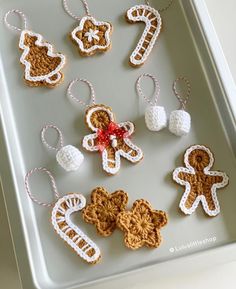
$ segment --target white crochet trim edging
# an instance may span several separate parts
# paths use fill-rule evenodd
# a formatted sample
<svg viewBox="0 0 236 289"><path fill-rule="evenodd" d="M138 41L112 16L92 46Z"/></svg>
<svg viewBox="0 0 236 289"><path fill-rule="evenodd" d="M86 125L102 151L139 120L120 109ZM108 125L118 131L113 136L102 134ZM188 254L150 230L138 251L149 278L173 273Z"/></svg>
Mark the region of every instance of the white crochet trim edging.
<svg viewBox="0 0 236 289"><path fill-rule="evenodd" d="M134 65L139 66L137 65L142 65L147 59L154 46L157 39L160 33L162 25L162 20L160 15L158 11L155 9L147 5L136 5L128 10L127 13L127 17L130 21L135 22L143 22L147 25L146 26L142 35L136 47L132 53L130 57L130 62ZM157 27L153 27L155 28L155 30L154 34L149 31L153 26L152 26L151 22L156 19L157 21ZM146 40L146 38L148 34L152 35L150 42ZM147 49L143 47L144 42L149 42ZM136 60L135 58L138 54L142 57L141 58L140 60ZM139 52L142 47L144 49L144 53L140 54ZM135 10L137 12L137 16L133 16L132 14ZM139 11L139 10L143 10L143 12L140 16ZM152 14L153 18L151 19L147 18ZM145 16L146 11L150 12Z"/></svg>
<svg viewBox="0 0 236 289"><path fill-rule="evenodd" d="M110 34L112 29L111 24L107 22L101 21L97 21L94 17L88 16L84 16L81 20L78 26L71 32L72 39L76 41L76 42L79 46L80 50L85 53L90 53L97 49L102 50L106 50L111 44ZM105 33L106 45L104 46L98 45L94 45L91 47L87 49L85 48L84 47L83 41L76 36L76 34L78 31L82 31L85 23L88 19L89 20L96 26L104 25L105 26L108 28L106 32Z"/></svg>
<svg viewBox="0 0 236 289"><path fill-rule="evenodd" d="M206 147L201 145L196 145L189 148L185 153L184 158L184 162L187 167L180 167L175 169L173 173L173 179L179 184L186 187L185 191L181 199L179 206L184 213L188 215L192 214L196 210L201 200L203 207L204 211L210 216L217 216L220 212L220 206L217 197L216 193L216 189L226 187L224 186L228 185L229 179L225 173L216 171L210 171L210 170L214 163L214 159L213 155L210 150ZM185 204L191 191L191 186L189 182L180 179L178 176L180 172L192 174L194 175L195 171L193 167L189 164L189 157L190 153L197 149L206 151L210 158L210 162L208 166L204 168L204 174L211 176L221 176L223 179L221 183L214 184L211 189L212 198L216 209L211 211L204 195L198 196L194 202L191 208L186 208Z"/></svg>
<svg viewBox="0 0 236 289"><path fill-rule="evenodd" d="M97 245L85 234L83 232L80 228L73 224L70 218L71 214L75 212L80 211L85 207L86 203L86 199L80 194L72 193L74 194L69 194L59 199L54 206L52 211L51 220L53 226L57 233L71 248L75 250L78 255L83 259L89 263L95 262L101 257L101 253ZM67 234L72 231L76 233L72 240ZM95 252L92 256L87 255L87 252L93 248ZM83 239L86 243L81 249L78 245ZM58 224L61 222L65 222L67 225L61 229ZM66 211L61 204L65 204L68 208ZM63 216L57 217L58 213Z"/></svg>
<svg viewBox="0 0 236 289"><path fill-rule="evenodd" d="M54 54L52 45L47 42L46 43L41 35L28 30L23 30L20 35L19 48L23 50L23 52L20 58L20 62L24 65L25 65L25 79L30 81L33 82L45 81L50 84L54 84L58 82L61 78L62 77L60 71L64 66L66 61L66 59L64 55L60 53L55 53ZM49 73L45 75L37 76L32 76L30 75L31 63L26 60L26 56L28 55L30 48L26 46L25 46L24 42L26 33L27 34L31 36L37 37L35 44L39 46L44 47L46 46L48 48L47 55L51 57L59 57L61 60L61 62L56 69ZM58 77L54 80L49 79L55 75Z"/></svg>

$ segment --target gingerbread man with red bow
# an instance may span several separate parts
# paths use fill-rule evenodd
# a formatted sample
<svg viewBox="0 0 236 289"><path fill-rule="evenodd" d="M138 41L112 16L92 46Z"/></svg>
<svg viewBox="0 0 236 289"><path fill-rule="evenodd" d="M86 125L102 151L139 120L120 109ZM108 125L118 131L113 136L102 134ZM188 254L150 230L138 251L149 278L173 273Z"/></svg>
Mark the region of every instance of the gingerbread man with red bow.
<svg viewBox="0 0 236 289"><path fill-rule="evenodd" d="M117 124L115 121L115 116L110 107L103 105L92 105L87 109L85 119L86 123L88 127L93 133L85 136L83 139L83 146L86 150L91 151L97 151L101 152L102 158L102 165L104 170L109 174L114 175L119 171L120 167L120 160L121 156L133 163L137 163L142 160L143 156L142 150L138 147L130 140L130 136L134 133L134 124L128 121Z"/></svg>

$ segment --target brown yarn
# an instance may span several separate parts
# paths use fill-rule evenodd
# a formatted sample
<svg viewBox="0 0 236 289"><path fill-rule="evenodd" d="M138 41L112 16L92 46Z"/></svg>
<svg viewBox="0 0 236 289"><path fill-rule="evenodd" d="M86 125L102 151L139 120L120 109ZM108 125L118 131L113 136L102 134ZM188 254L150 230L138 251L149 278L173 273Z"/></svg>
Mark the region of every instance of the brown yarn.
<svg viewBox="0 0 236 289"><path fill-rule="evenodd" d="M83 217L86 222L96 225L97 233L103 236L110 236L116 228L116 221L117 215L125 209L128 201L128 194L122 190L118 190L111 194L109 194L105 188L101 187L96 187L91 193L91 204L87 205L83 211Z"/></svg>
<svg viewBox="0 0 236 289"><path fill-rule="evenodd" d="M59 66L61 62L61 58L56 56L54 57L47 55L49 49L45 46L40 46L36 45L37 38L36 36L32 36L28 34L25 34L24 45L28 47L30 49L25 59L27 61L31 64L30 69L30 75L33 77L41 76L46 75L53 71ZM60 72L61 76L62 76L58 82L52 84L48 83L45 81L30 81L26 79L25 78L26 83L30 86L43 86L54 87L60 83L63 79L64 75ZM54 75L51 77L51 81L52 80L56 79L57 77L58 76Z"/></svg>
<svg viewBox="0 0 236 289"><path fill-rule="evenodd" d="M203 170L209 165L210 161L210 157L206 151L200 149L196 149L191 152L188 159L189 163L195 171L195 174L193 174L182 172L179 173L178 176L181 180L186 181L190 184L191 190L185 204L186 208L191 208L193 204L197 197L202 195L205 196L208 205L210 210L216 210L214 202L212 198L211 190L213 185L217 183L221 183L223 180L223 176L211 175L206 175Z"/></svg>
<svg viewBox="0 0 236 289"><path fill-rule="evenodd" d="M124 233L124 239L125 245L129 248L134 250L144 246L151 248L156 248L160 246L162 239L160 233L160 229L166 225L168 221L168 216L164 211L160 211L154 210L149 202L145 200L141 199L134 202L131 211L124 211L120 213L117 218L117 225Z"/></svg>
<svg viewBox="0 0 236 289"><path fill-rule="evenodd" d="M111 47L111 43L110 45L106 47L107 43L105 35L107 30L108 30L108 27L104 25L96 25L90 20L86 20L84 23L83 30L79 31L77 31L76 36L77 38L81 40L85 49L89 49L94 46L97 45L102 46L88 53L83 51L78 46L79 51L82 56L90 56L96 53L97 52L103 52L108 51ZM84 35L91 29L94 30L92 31L98 30L97 36L99 37L99 40L93 38L91 42L88 41L88 37ZM71 38L73 42L78 43L72 38ZM111 28L110 36L111 36L112 32ZM112 27L113 26L109 23Z"/></svg>

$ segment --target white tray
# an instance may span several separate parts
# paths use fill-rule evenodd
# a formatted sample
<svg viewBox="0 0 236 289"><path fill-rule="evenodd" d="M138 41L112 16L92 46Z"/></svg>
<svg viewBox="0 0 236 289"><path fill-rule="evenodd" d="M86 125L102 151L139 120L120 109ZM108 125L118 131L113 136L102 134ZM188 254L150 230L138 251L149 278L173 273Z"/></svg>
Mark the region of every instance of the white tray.
<svg viewBox="0 0 236 289"><path fill-rule="evenodd" d="M236 200L234 181L236 176L235 155L235 123L236 107L232 101L236 90L207 12L206 6L202 0L189 0L175 1L174 5L163 15L164 29L155 48L146 64L140 69L131 68L128 64L128 57L142 30L142 25L129 25L124 20L124 11L139 1L116 1L102 0L90 3L90 7L96 18L111 21L115 28L113 36L113 49L104 55L87 58L81 58L66 35L76 24L63 10L60 1L1 0L1 20L8 9L17 8L23 10L28 16L32 30L41 33L61 51L67 55L68 62L65 72L65 83L53 90L24 87L22 80L22 71L18 61L20 54L17 48L18 36L1 25L0 69L1 131L1 179L23 288L80 288L84 287L109 288L118 288L132 285L164 274L168 276L200 266L235 258L236 229L234 225L236 214L235 206ZM130 197L130 206L135 199L144 198L150 201L155 208L166 210L170 217L169 225L161 231L165 241L159 249L153 250L143 249L133 252L124 247L121 233L117 230L110 238L103 238L96 235L94 226L82 222L79 215L75 217L75 221L100 246L102 253L102 262L95 266L87 265L69 249L55 233L49 221L50 211L34 204L27 197L24 187L24 178L26 171L36 166L45 166L52 170L61 194L69 192L81 192L89 199L90 190L97 186L104 186L111 192L119 188L126 190ZM73 105L64 95L69 81L78 76L85 77L94 84L98 102L112 106L117 116L118 121L129 120L136 124L137 130L134 140L144 149L145 159L138 165L132 166L123 161L119 175L109 178L101 171L101 163L98 155L85 153L86 160L84 166L78 173L66 174L56 164L54 154L47 151L40 141L39 132L44 123L54 123L61 128L68 144L80 145L81 139L88 131L83 122L84 111L81 107ZM204 144L210 147L217 157L214 168L227 172L231 181L227 188L218 192L222 212L217 218L207 218L200 207L192 216L186 217L178 211L178 204L184 189L172 183L171 173L174 168L181 165L183 153L188 146L197 143ZM159 133L150 133L145 126L143 116L145 105L136 95L134 86L137 78L143 72L153 73L158 76L162 89L160 103L170 111L177 108L178 104L171 90L172 81L179 75L186 75L192 82L192 93L188 108L193 120L192 132L186 137L177 138L165 130ZM42 200L52 200L46 177L38 177L33 179L34 191ZM157 0L154 6L159 7Z"/></svg>

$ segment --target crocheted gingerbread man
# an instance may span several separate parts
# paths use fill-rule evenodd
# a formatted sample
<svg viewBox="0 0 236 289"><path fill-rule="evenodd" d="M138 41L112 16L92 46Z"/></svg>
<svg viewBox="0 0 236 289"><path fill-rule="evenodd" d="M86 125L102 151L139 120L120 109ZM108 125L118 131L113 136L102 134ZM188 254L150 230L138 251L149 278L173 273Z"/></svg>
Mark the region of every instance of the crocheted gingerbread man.
<svg viewBox="0 0 236 289"><path fill-rule="evenodd" d="M130 139L130 137L134 132L134 124L130 121L119 123L120 124L115 123L115 117L113 113L111 108L103 105L93 105L87 109L85 119L87 124L89 128L93 133L85 136L83 139L83 146L86 150L91 151L100 151L102 156L102 165L104 170L109 174L114 175L119 171L120 167L120 158L121 156L133 163L139 162L143 157L143 153L141 149L135 145L133 143Z"/></svg>
<svg viewBox="0 0 236 289"><path fill-rule="evenodd" d="M186 152L184 156L184 162L187 167L181 167L176 169L173 173L173 179L181 185L185 186L185 192L181 200L180 205L180 209L186 214L192 214L196 209L200 201L202 202L203 208L206 213L210 216L215 216L220 213L220 206L216 194L216 189L225 187L228 183L229 180L227 175L225 173L217 171L209 171L213 165L214 161L213 155L209 149L204 146L200 145L196 145L189 148Z"/></svg>

